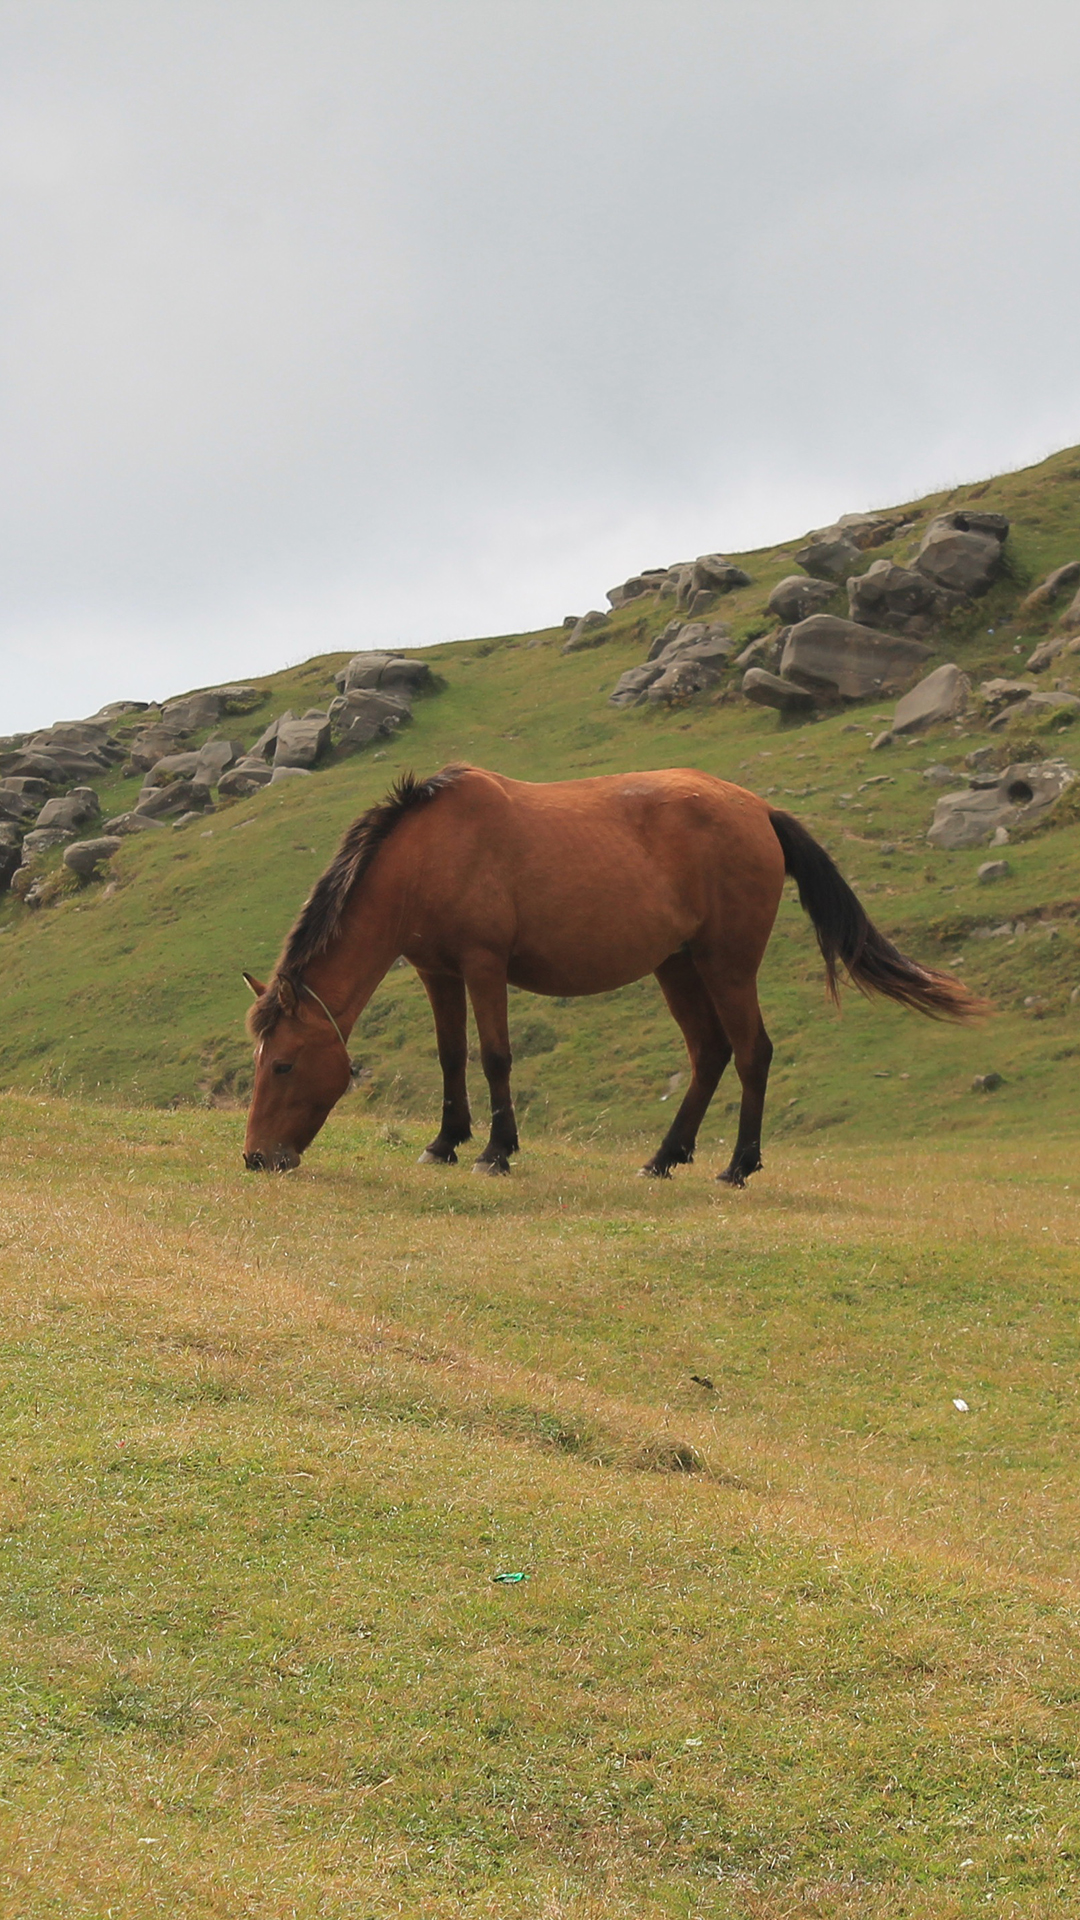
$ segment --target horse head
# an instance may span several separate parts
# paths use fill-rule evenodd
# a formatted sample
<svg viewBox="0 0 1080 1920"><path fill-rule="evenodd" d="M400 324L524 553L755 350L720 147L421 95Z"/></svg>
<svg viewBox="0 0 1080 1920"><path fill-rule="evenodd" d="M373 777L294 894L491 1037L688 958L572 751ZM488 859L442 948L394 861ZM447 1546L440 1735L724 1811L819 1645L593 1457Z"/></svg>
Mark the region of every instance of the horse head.
<svg viewBox="0 0 1080 1920"><path fill-rule="evenodd" d="M254 1084L244 1144L244 1159L247 1169L282 1172L294 1169L334 1106L350 1086L353 1069L338 1022L312 988L302 985L312 1004L301 999L292 981L282 977L269 989L246 972L243 976L256 999L249 1026L256 1040Z"/></svg>

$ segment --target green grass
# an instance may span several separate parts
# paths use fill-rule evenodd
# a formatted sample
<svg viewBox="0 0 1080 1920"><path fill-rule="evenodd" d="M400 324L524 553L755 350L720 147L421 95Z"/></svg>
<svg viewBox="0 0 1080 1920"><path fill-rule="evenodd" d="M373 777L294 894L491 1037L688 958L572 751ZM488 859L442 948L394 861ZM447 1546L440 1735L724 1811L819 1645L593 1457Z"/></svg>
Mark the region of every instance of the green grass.
<svg viewBox="0 0 1080 1920"><path fill-rule="evenodd" d="M0 1546L0 1885L5 1911L22 1916L371 1916L756 1916L1055 1916L1080 1904L1076 1653L1078 1550L1075 1252L1079 1188L1069 1140L920 1149L779 1141L758 1184L731 1194L700 1164L665 1186L633 1179L644 1141L597 1149L549 1137L502 1183L414 1164L425 1130L340 1110L300 1174L254 1180L239 1173L239 1115L115 1108L8 1095L3 1169Z"/></svg>

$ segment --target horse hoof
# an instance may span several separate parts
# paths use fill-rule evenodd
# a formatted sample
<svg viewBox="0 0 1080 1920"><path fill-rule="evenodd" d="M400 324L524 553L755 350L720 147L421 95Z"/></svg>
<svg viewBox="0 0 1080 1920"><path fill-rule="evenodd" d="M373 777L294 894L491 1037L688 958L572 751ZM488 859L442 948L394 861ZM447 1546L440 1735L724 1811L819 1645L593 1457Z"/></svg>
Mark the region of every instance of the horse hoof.
<svg viewBox="0 0 1080 1920"><path fill-rule="evenodd" d="M417 1164L457 1165L457 1154L452 1150L444 1155L435 1153L429 1147L419 1157Z"/></svg>
<svg viewBox="0 0 1080 1920"><path fill-rule="evenodd" d="M474 1163L472 1171L479 1174L496 1175L507 1175L510 1171L508 1162L488 1161L480 1158Z"/></svg>
<svg viewBox="0 0 1080 1920"><path fill-rule="evenodd" d="M648 1163L639 1169L638 1176L659 1179L671 1179L670 1169L659 1167L651 1163Z"/></svg>

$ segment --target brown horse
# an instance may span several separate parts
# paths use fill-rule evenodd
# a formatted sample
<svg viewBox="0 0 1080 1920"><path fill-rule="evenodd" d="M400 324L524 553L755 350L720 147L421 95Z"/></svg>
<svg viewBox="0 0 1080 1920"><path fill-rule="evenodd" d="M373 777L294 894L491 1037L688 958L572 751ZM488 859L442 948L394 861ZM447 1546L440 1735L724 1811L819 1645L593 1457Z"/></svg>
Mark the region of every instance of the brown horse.
<svg viewBox="0 0 1080 1920"><path fill-rule="evenodd" d="M245 974L258 999L249 1016L257 1063L243 1156L248 1169L292 1169L350 1083L349 1031L393 962L402 955L418 970L431 1004L444 1083L442 1123L422 1160L449 1163L472 1133L466 1083L466 994L473 1006L491 1101L491 1131L476 1170L504 1174L519 1144L511 1093L507 984L556 997L607 992L653 972L685 1039L692 1071L689 1089L663 1141L643 1172L660 1177L693 1158L697 1132L723 1070L733 1054L742 1089L738 1139L723 1179L737 1186L760 1167L761 1124L772 1048L760 1012L755 984L787 874L794 878L822 950L830 991L836 999L838 961L861 990L883 994L932 1016L966 1019L981 1006L959 982L911 963L874 927L830 858L796 819L734 784L682 769L544 784L525 783L459 764L423 781L409 775L351 826L288 936L269 988Z"/></svg>

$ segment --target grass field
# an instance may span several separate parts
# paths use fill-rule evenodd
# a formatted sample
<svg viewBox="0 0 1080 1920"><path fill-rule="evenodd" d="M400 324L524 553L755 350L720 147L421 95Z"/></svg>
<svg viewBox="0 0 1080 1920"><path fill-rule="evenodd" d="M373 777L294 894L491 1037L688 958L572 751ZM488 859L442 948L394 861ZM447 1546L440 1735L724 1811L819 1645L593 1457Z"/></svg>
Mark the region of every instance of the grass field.
<svg viewBox="0 0 1080 1920"><path fill-rule="evenodd" d="M598 1146L548 1135L502 1183L413 1164L426 1130L341 1109L296 1175L272 1180L239 1173L239 1115L110 1107L11 1094L3 1098L2 1358L0 1911L17 1916L453 1917L748 1916L1054 1916L1080 1910L1077 1282L1079 1169L1071 1140L1034 1134L932 1148L777 1140L745 1193L717 1187L704 1160L666 1185L634 1180L645 1138Z"/></svg>

